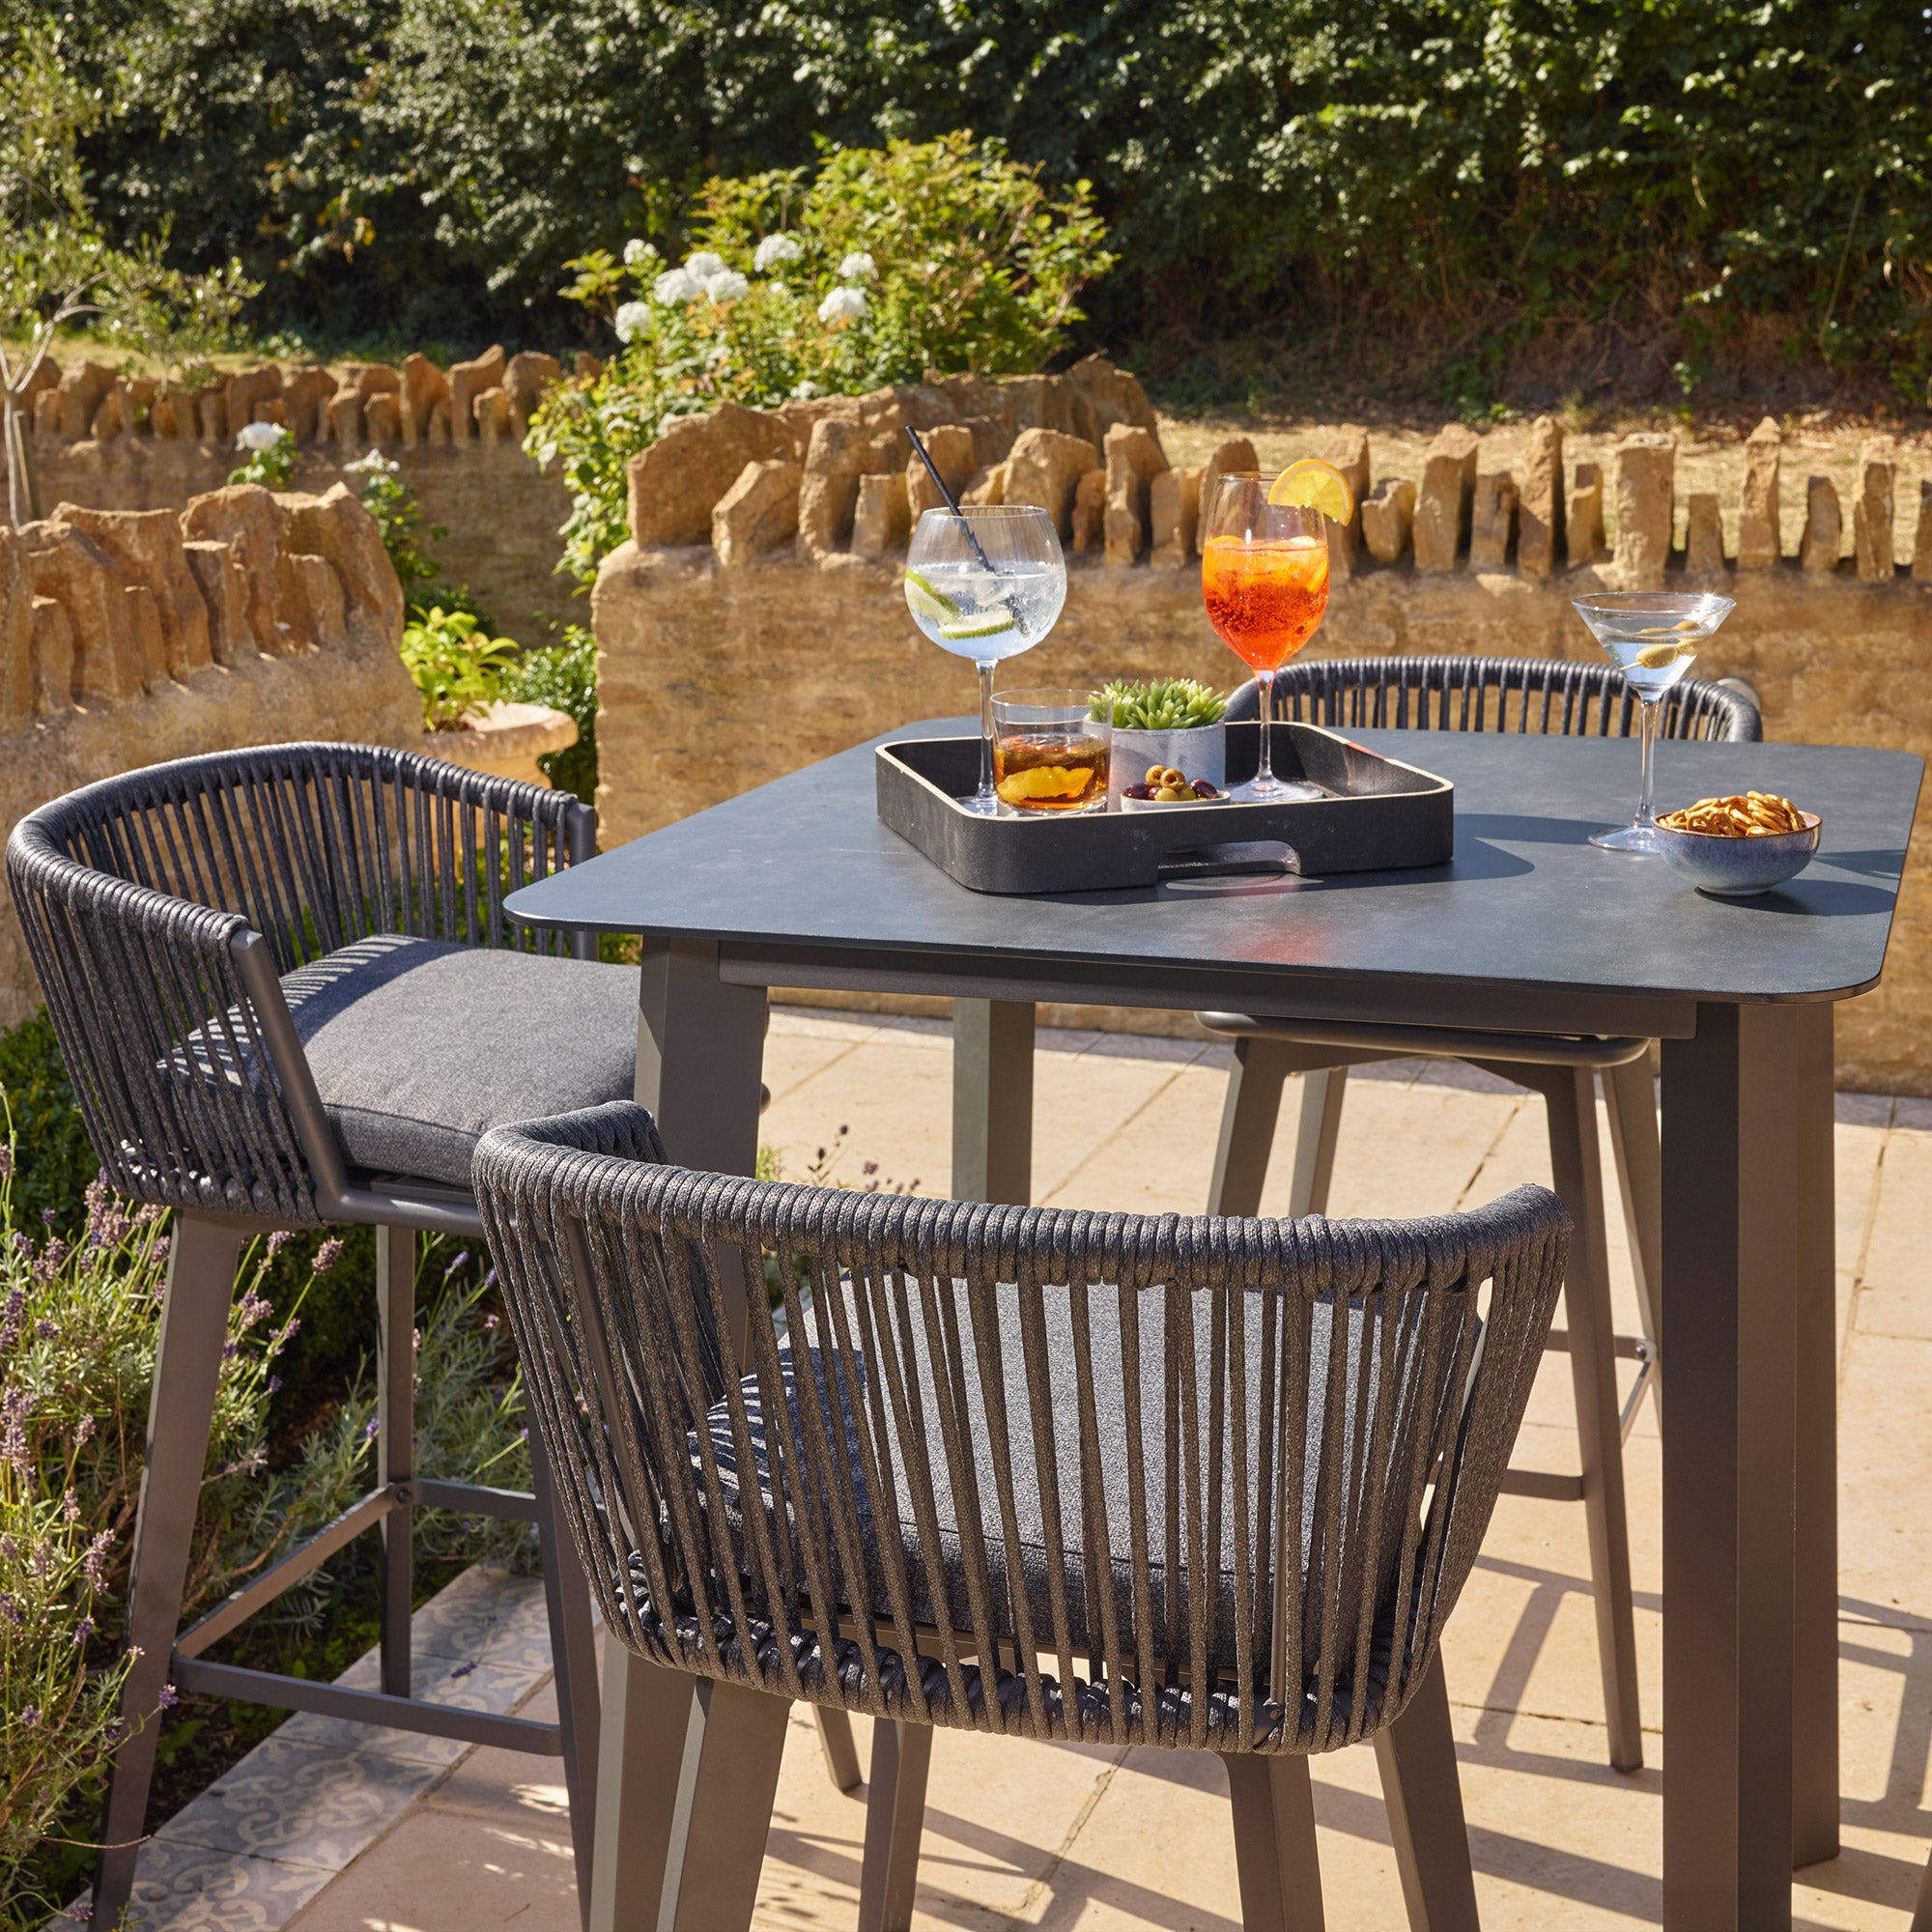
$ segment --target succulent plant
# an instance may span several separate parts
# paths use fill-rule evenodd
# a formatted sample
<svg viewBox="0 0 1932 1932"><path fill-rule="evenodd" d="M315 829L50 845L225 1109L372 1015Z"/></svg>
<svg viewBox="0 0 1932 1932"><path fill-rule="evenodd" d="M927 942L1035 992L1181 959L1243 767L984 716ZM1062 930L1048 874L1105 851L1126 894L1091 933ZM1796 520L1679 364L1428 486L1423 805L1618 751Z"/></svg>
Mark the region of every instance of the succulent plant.
<svg viewBox="0 0 1932 1932"><path fill-rule="evenodd" d="M1156 731L1202 727L1222 722L1228 700L1193 679L1172 678L1145 681L1114 680L1094 694L1091 715L1102 718L1111 704L1114 728L1125 730Z"/></svg>

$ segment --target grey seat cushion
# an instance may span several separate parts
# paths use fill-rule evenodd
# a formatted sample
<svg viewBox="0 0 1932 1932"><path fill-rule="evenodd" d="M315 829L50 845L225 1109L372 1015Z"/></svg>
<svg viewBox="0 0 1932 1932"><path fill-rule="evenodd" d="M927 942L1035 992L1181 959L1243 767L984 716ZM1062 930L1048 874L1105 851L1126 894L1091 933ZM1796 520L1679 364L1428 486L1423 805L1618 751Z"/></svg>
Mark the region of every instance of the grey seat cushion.
<svg viewBox="0 0 1932 1932"><path fill-rule="evenodd" d="M635 1077L639 992L637 969L383 933L330 952L283 978L283 988L327 1112L352 1166L469 1187L474 1144L489 1127L632 1096Z"/></svg>
<svg viewBox="0 0 1932 1932"><path fill-rule="evenodd" d="M1041 1296L1061 1532L1050 1534L1041 1492L1015 1287L996 1292L1019 1564L1036 1642L1051 1641L1053 1573L1058 1570L1075 1644L1103 1641L1100 1605L1091 1601L1083 1538L1079 1413L1068 1291L1046 1288ZM922 1342L918 1370L921 1410L944 1575L929 1577L921 1548L910 1471L890 1397L884 1403L895 1475L894 1533L905 1562L914 1617L972 1626L960 1506L947 1462L930 1358ZM1144 1623L1133 1603L1128 1385L1117 1290L1094 1290L1088 1298L1093 1391L1117 1632L1124 1644ZM1166 1293L1154 1289L1138 1296L1140 1424L1151 1589L1151 1621L1157 1649L1185 1661L1192 1584L1183 1571L1174 1604L1168 1604L1165 1349ZM879 1562L879 1528L853 1409L862 1405L876 1428L866 1361L810 1346L810 1382L801 1390L796 1350L781 1347L781 1372L795 1431L809 1406L848 1467L876 1614L894 1613ZM1372 1529L1365 1514L1342 1515L1336 1526L1334 1630L1351 1634L1365 1590L1379 1602L1396 1576L1405 1529L1391 1507ZM963 1374L974 1474L996 1634L1015 1637L1010 1564L997 1501L992 1442L978 1373ZM1319 1553L1318 1492L1334 1309L1319 1301L1312 1312L1307 1432L1303 1443L1302 1548ZM1230 1425L1224 1423L1219 1560L1207 1635L1209 1662L1226 1666L1237 1658ZM1440 1378L1425 1388L1414 1352L1406 1350L1389 1422L1390 1467L1403 1468L1419 1432L1428 1433L1448 1391ZM1352 1422L1367 1423L1384 1402L1378 1337L1364 1338L1372 1319L1354 1302L1346 1313L1345 1401ZM708 1411L709 1432L742 1573L750 1575L729 1406L721 1401ZM1259 1465L1261 1296L1240 1295L1251 1374L1247 1407L1248 1483ZM1191 1296L1197 1439L1206 1445L1211 1336L1209 1296ZM743 1381L759 1491L768 1512L775 1508L765 1413L755 1375ZM1350 1428L1332 1474L1344 1493L1357 1489L1354 1464L1374 1428ZM967 1360L976 1357L963 1285L953 1287ZM1304 1662L1311 1665L1324 1634L1319 1609L1305 1628ZM1313 1605L1321 1599L1319 1555L1305 1566L1299 1583ZM1265 1603L1254 1605L1260 1654L1272 1620ZM1199 1471L1208 1459L1182 1447L1181 1471ZM795 1503L787 1509L795 1560L802 1564ZM841 1608L863 1595L838 1575ZM1179 1517L1182 1558L1188 1546L1188 1510ZM853 1290L845 1298L858 1336Z"/></svg>

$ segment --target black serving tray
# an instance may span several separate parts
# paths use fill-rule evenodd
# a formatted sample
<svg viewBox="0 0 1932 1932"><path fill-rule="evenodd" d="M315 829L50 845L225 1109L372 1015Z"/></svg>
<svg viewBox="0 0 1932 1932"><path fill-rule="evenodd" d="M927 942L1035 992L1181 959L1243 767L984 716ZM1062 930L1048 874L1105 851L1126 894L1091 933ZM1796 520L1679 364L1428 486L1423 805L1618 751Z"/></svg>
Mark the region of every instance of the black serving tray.
<svg viewBox="0 0 1932 1932"><path fill-rule="evenodd" d="M1454 851L1453 785L1438 777L1367 749L1333 731L1302 724L1273 726L1274 768L1279 776L1321 785L1332 797L1271 805L1227 803L1155 811L983 817L961 809L979 782L979 738L912 739L882 744L874 756L879 818L956 881L976 892L1016 895L1155 886L1164 877L1224 872L1293 870L1310 876L1435 866L1448 862ZM1253 775L1258 765L1258 724L1252 721L1226 725L1227 781L1233 787Z"/></svg>

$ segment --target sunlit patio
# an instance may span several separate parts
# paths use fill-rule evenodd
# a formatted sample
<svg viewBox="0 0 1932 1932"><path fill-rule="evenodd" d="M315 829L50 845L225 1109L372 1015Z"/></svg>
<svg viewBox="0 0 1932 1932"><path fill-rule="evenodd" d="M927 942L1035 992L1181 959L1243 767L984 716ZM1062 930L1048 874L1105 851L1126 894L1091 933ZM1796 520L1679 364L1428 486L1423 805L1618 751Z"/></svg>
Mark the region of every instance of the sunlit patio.
<svg viewBox="0 0 1932 1932"><path fill-rule="evenodd" d="M1875 1932L1908 1924L1932 1827L1925 1791L1932 1724L1932 1560L1922 1501L1932 1451L1922 1420L1932 1396L1932 1259L1922 1236L1932 1193L1932 1103L1840 1095L1836 1138L1841 1435L1843 1856L1799 1874L1795 1923ZM1627 1450L1648 1764L1630 1776L1607 1769L1582 1516L1576 1506L1505 1496L1446 1640L1446 1661L1483 1920L1487 1928L1605 1928L1661 1918L1659 1436L1647 1407ZM305 1932L430 1932L513 1924L522 1932L574 1932L578 1918L562 1778L540 1762L489 1748L431 1765L418 1739L299 1721L164 1829L141 1891L154 1928L301 1926ZM916 1923L936 1928L1028 1926L1233 1932L1240 1920L1223 1773L1211 1755L1054 1747L941 1730L933 1756ZM1206 1200L1228 1053L1216 1044L1065 1033L1041 1036L1035 1137L1037 1197L1051 1205L1193 1211ZM773 1099L762 1129L788 1176L946 1190L952 1037L943 1023L782 1009L774 1014L765 1064ZM1472 1205L1548 1172L1540 1103L1479 1073L1398 1064L1357 1074L1343 1128L1331 1207L1338 1215L1430 1211ZM760 1891L758 1926L845 1928L855 1923L866 1794L838 1795L825 1776L809 1715L795 1710ZM1329 1926L1343 1932L1401 1924L1402 1901L1372 1752L1363 1747L1317 1761L1315 1790ZM450 1697L520 1694L514 1663L542 1632L541 1598L475 1585L421 1664ZM1577 1466L1567 1372L1549 1356L1514 1461L1553 1471ZM1630 1273L1616 1216L1610 1231L1620 1329L1634 1325ZM1265 1207L1279 1208L1288 1188L1285 1127ZM544 1716L550 1693L540 1687L523 1708Z"/></svg>

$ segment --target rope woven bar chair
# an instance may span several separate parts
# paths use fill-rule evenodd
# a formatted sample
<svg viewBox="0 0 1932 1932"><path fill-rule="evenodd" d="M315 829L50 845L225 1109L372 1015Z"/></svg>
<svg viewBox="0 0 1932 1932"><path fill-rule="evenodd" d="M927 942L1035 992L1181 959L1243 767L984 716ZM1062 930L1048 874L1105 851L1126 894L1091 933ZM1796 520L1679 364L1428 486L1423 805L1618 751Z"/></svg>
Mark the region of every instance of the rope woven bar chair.
<svg viewBox="0 0 1932 1932"><path fill-rule="evenodd" d="M1438 1642L1488 1525L1562 1279L1569 1222L1555 1196L1528 1186L1470 1215L1341 1224L1088 1214L766 1183L669 1167L648 1113L621 1103L493 1131L478 1146L476 1186L560 1501L610 1631L644 1661L697 1679L688 1748L606 1803L606 1819L667 1845L659 1896L599 1895L597 1921L690 1932L742 1932L752 1917L790 1704L801 1699L876 1719L860 1915L861 1932L901 1932L910 1924L930 1739L942 1724L1020 1739L1216 1751L1227 1764L1247 1932L1310 1932L1323 1923L1307 1758L1361 1741L1376 1744L1411 1926L1463 1932L1477 1918Z"/></svg>
<svg viewBox="0 0 1932 1932"><path fill-rule="evenodd" d="M131 1892L165 1686L564 1758L579 1868L587 1883L598 1712L589 1602L569 1539L555 1536L540 1441L531 1439L534 1495L420 1476L413 1471L413 1293L418 1234L482 1237L469 1171L475 1140L495 1122L630 1094L636 1071L636 969L595 964L594 939L519 929L502 913L507 894L594 851L594 814L568 795L384 749L315 743L214 754L138 771L70 794L20 820L8 846L9 881L68 1069L106 1179L123 1193L176 1210L132 1556L123 1726L106 1803L95 1920L116 1925ZM185 1631L177 1630L236 1264L254 1233L346 1223L376 1227L380 1325L377 1488ZM551 1725L425 1702L411 1695L412 1516L420 1507L534 1521L539 1529L562 1721ZM380 1690L358 1690L210 1662L205 1652L364 1529L382 1534ZM859 1779L848 1734L844 1784Z"/></svg>
<svg viewBox="0 0 1932 1932"><path fill-rule="evenodd" d="M1566 1327L1552 1332L1549 1347L1570 1353L1582 1475L1512 1470L1506 1492L1585 1504L1610 1763L1621 1771L1642 1766L1642 1744L1621 1448L1648 1394L1661 1401L1661 1173L1649 1041L1306 1022L1224 1012L1199 1012L1202 1025L1236 1043L1236 1064L1226 1095L1208 1208L1217 1214L1258 1212L1287 1076L1303 1076L1289 1209L1293 1216L1325 1211L1350 1066L1410 1057L1464 1062L1543 1095L1554 1179L1577 1228L1566 1293ZM1614 667L1537 659L1389 657L1290 665L1275 679L1278 717L1331 727L1629 736L1636 729L1637 701ZM1617 1336L1610 1312L1595 1101L1602 1080L1639 1297L1640 1334ZM1737 690L1687 678L1662 699L1661 736L1756 742L1762 735L1756 707ZM1639 1363L1633 1389L1619 1406L1614 1369L1618 1356ZM1252 681L1230 700L1231 720L1259 716Z"/></svg>

